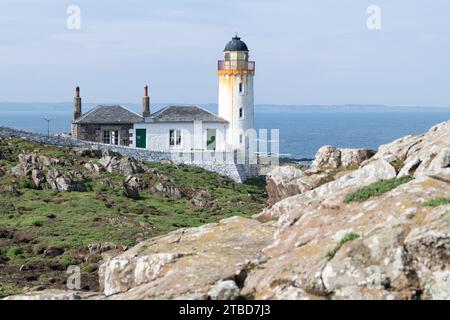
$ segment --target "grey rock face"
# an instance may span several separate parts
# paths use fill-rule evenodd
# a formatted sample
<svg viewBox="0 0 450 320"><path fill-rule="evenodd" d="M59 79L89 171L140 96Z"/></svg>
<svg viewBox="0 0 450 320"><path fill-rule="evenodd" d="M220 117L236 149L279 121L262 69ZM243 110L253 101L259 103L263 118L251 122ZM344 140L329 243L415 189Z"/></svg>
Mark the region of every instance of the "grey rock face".
<svg viewBox="0 0 450 320"><path fill-rule="evenodd" d="M52 189L60 191L84 191L84 183L83 185L84 177L79 171L62 172L62 169L56 166L61 162L57 159L55 159L44 156L37 155L36 153L19 154L19 164L10 171L16 176L22 178L29 178L33 183L35 188L44 188L48 186Z"/></svg>
<svg viewBox="0 0 450 320"><path fill-rule="evenodd" d="M228 280L224 281L221 281L210 290L208 294L212 301L213 300L234 300L238 298L240 293L240 289L239 288L233 280Z"/></svg>
<svg viewBox="0 0 450 320"><path fill-rule="evenodd" d="M301 169L291 165L283 166L276 167L269 172L266 177L266 188L268 195L268 204L274 204L285 198L295 195L307 192L323 184L328 178L328 174L326 173L307 174Z"/></svg>
<svg viewBox="0 0 450 320"><path fill-rule="evenodd" d="M354 167L358 167L365 161L371 158L376 152L368 149L341 149L331 146L325 146L319 149L311 166L313 168L323 171L327 169L333 169Z"/></svg>
<svg viewBox="0 0 450 320"><path fill-rule="evenodd" d="M150 186L149 189L150 192L160 197L173 198L179 199L183 197L183 193L179 188L174 185L170 183L164 182L159 182L155 184Z"/></svg>
<svg viewBox="0 0 450 320"><path fill-rule="evenodd" d="M123 185L123 195L127 197L136 200L140 199L140 195L139 190L140 186L140 182L138 178L132 176L128 176L124 182Z"/></svg>

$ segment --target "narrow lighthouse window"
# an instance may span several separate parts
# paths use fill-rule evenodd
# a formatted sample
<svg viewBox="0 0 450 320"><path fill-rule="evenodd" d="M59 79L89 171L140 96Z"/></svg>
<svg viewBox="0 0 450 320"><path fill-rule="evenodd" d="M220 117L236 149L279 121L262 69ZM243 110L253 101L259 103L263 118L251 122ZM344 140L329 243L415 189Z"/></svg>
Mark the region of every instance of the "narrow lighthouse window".
<svg viewBox="0 0 450 320"><path fill-rule="evenodd" d="M243 93L243 83L241 83L243 82L239 83L239 93Z"/></svg>
<svg viewBox="0 0 450 320"><path fill-rule="evenodd" d="M242 119L244 115L243 114L243 108L240 108L239 111L239 118Z"/></svg>

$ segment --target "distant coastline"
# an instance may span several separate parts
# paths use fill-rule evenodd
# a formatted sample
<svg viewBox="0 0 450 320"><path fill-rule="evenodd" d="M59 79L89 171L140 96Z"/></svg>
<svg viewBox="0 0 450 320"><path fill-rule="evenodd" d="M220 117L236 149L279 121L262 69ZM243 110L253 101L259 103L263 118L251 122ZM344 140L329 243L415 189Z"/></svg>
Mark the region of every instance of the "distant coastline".
<svg viewBox="0 0 450 320"><path fill-rule="evenodd" d="M298 105L272 104L262 103L260 104L255 104L255 108L259 111L287 111L291 112L296 111L339 111L343 112L348 111L354 112L356 111L363 112L386 111L443 111L450 110L450 106L401 106L387 105L365 104L319 105ZM69 101L65 102L11 102L5 101L0 103L0 113L7 112L14 106L13 112L28 111L31 109L34 111L53 111L57 110L60 111L66 110L71 112L73 103ZM113 102L106 102L85 102L84 105L87 110L101 104L117 104L126 106L136 111L140 111L141 103ZM211 111L217 110L217 103L193 103L201 106ZM180 102L152 103L152 107L155 111L165 106L179 103Z"/></svg>
<svg viewBox="0 0 450 320"><path fill-rule="evenodd" d="M332 145L342 148L357 148L362 147L376 150L380 145L394 140L403 136L423 133L433 125L450 119L450 107L428 107L406 106L401 107L373 105L333 105L299 106L260 104L255 106L255 125L257 129L280 129L280 152L282 157L289 158L289 162L308 163L314 156L317 150L324 145ZM71 102L49 103L0 102L0 125L21 129L28 131L46 133L47 125L42 117L49 117L54 119L51 123L50 132L54 134L70 131L70 125L73 107ZM199 104L212 112L217 112L217 104ZM152 103L152 111L158 110L169 103ZM139 112L140 104L120 103ZM84 108L88 110L98 105L97 103L85 103Z"/></svg>

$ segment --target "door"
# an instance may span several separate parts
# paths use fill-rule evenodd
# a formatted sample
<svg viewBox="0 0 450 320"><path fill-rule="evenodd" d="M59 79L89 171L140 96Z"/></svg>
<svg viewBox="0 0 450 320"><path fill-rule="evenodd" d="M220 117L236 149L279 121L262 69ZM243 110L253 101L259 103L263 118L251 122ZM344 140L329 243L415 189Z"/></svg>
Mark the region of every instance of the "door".
<svg viewBox="0 0 450 320"><path fill-rule="evenodd" d="M146 129L136 129L136 147L139 148L146 148Z"/></svg>
<svg viewBox="0 0 450 320"><path fill-rule="evenodd" d="M211 151L215 151L216 149L216 129L207 129L207 150Z"/></svg>

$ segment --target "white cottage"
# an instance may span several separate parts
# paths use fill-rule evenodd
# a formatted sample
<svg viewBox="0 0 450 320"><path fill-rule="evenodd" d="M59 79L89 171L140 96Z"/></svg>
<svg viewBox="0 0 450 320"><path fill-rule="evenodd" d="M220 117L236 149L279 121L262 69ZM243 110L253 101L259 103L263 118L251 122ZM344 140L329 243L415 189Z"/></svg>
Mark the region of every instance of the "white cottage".
<svg viewBox="0 0 450 320"><path fill-rule="evenodd" d="M245 136L250 136L249 131L253 130L254 118L253 80L255 72L255 62L249 60L249 51L247 45L236 35L226 46L224 50L224 60L218 61L219 93L218 116L198 106L192 105L174 105L168 106L154 113L150 113L150 100L147 86L145 90L142 113L143 117L143 122L136 122L130 132L130 146L163 152L172 151L188 152L195 151L229 151L248 147L248 141Z"/></svg>
<svg viewBox="0 0 450 320"><path fill-rule="evenodd" d="M225 139L226 131L229 126L229 122L206 110L198 106L192 105L170 105L156 112L145 118L144 122L134 124L132 135L136 139L132 139L133 146L139 148L145 148L154 151L221 151L225 150Z"/></svg>

